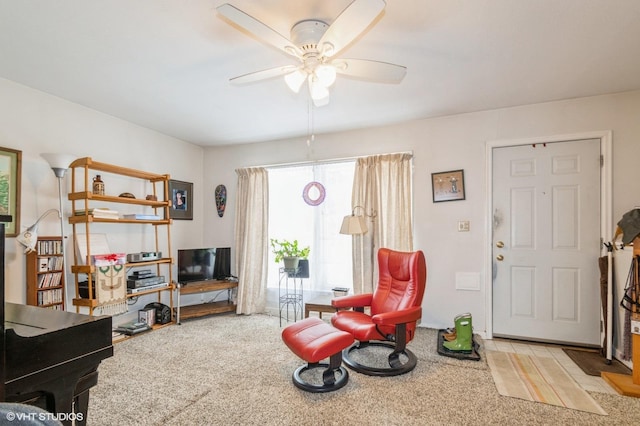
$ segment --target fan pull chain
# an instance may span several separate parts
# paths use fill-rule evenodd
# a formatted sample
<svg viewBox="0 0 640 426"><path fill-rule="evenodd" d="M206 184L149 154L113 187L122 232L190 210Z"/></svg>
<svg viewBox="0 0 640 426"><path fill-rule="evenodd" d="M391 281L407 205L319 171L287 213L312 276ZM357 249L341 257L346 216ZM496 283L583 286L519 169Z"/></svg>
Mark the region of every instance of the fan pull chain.
<svg viewBox="0 0 640 426"><path fill-rule="evenodd" d="M308 136L306 141L308 152L308 158L313 157L313 144L315 140L314 127L313 106L311 98L308 103L308 127L307 132Z"/></svg>

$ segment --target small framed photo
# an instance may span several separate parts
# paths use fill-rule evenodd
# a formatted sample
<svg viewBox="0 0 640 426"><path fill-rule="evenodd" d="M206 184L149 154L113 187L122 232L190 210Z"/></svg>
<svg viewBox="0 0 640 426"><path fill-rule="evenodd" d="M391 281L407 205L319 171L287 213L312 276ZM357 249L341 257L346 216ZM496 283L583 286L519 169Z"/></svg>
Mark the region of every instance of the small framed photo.
<svg viewBox="0 0 640 426"><path fill-rule="evenodd" d="M432 181L433 203L438 202L464 200L465 198L464 174L463 170L455 170L446 172L432 173Z"/></svg>
<svg viewBox="0 0 640 426"><path fill-rule="evenodd" d="M193 220L193 183L174 180L169 180L169 196L171 197L170 216L172 219L181 220Z"/></svg>
<svg viewBox="0 0 640 426"><path fill-rule="evenodd" d="M12 217L12 221L5 224L5 235L8 237L14 237L20 234L20 214L21 172L21 161L22 151L0 147L0 216L4 215L8 215Z"/></svg>

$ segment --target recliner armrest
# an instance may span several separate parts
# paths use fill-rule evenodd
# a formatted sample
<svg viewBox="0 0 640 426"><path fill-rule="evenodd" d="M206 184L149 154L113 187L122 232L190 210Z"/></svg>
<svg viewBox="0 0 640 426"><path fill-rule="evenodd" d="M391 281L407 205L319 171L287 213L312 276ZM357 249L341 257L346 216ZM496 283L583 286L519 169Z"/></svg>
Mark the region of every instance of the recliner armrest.
<svg viewBox="0 0 640 426"><path fill-rule="evenodd" d="M373 299L373 293L365 293L363 294L352 295L346 296L338 297L331 300L332 307L337 308L350 308L365 307L370 306Z"/></svg>
<svg viewBox="0 0 640 426"><path fill-rule="evenodd" d="M393 325L412 322L416 321L420 319L422 310L421 306L417 306L406 309L398 311L394 311L383 313L377 314L372 316L372 320L375 324L380 325Z"/></svg>

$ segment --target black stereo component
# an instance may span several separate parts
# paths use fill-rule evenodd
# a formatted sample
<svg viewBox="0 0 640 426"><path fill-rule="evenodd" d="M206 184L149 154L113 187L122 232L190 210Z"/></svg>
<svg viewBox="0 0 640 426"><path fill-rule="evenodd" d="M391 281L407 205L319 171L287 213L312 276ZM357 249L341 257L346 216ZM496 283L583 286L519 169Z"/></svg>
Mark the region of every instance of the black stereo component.
<svg viewBox="0 0 640 426"><path fill-rule="evenodd" d="M138 288L150 286L160 284L165 282L165 276L153 276L144 278L136 279L127 279L127 288Z"/></svg>

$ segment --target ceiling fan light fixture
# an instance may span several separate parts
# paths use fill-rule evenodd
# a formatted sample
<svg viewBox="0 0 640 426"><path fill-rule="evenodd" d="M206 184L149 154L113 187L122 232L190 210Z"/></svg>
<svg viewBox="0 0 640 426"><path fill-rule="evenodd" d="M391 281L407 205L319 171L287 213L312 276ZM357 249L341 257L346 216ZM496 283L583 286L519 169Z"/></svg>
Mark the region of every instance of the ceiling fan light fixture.
<svg viewBox="0 0 640 426"><path fill-rule="evenodd" d="M318 101L325 98L328 98L329 94L327 87L323 85L321 81L313 73L309 77L309 89L311 97L314 101Z"/></svg>
<svg viewBox="0 0 640 426"><path fill-rule="evenodd" d="M328 88L335 82L336 78L336 69L330 65L322 64L317 66L314 72L321 84Z"/></svg>
<svg viewBox="0 0 640 426"><path fill-rule="evenodd" d="M325 97L317 99L313 99L313 103L315 107L321 107L329 104L329 95L327 91L327 95Z"/></svg>
<svg viewBox="0 0 640 426"><path fill-rule="evenodd" d="M221 15L232 23L249 33L299 60L303 65L278 67L250 73L230 79L235 84L244 84L283 75L286 83L293 92L298 93L305 79L308 81L309 91L315 106L327 105L329 101L329 88L334 82L337 74L345 75L356 79L386 83L400 83L406 74L406 67L379 61L356 59L342 59L333 57L352 44L370 26L374 24L385 8L385 0L351 0L350 4L336 17L330 25L318 19L308 19L295 23L291 29L290 38L286 38L261 21L229 4L224 4L216 8Z"/></svg>
<svg viewBox="0 0 640 426"><path fill-rule="evenodd" d="M284 78L287 85L294 93L299 93L301 87L307 78L307 74L303 69L298 69L293 72L285 75Z"/></svg>

